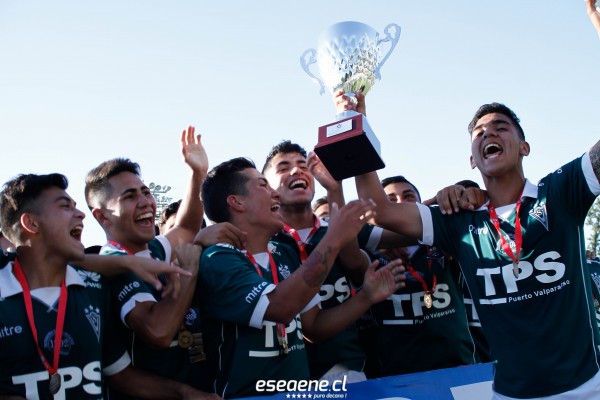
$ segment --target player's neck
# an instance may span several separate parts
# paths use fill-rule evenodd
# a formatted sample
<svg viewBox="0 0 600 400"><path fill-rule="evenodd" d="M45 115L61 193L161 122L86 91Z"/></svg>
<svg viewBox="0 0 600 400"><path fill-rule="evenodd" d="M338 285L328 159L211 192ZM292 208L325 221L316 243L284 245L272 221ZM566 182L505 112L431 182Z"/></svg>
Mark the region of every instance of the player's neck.
<svg viewBox="0 0 600 400"><path fill-rule="evenodd" d="M516 203L519 200L524 188L525 183L525 179L522 173L518 176L507 176L490 178L484 179L487 192L491 202L495 207L499 207Z"/></svg>
<svg viewBox="0 0 600 400"><path fill-rule="evenodd" d="M44 287L53 287L60 286L61 282L65 278L68 260L63 257L39 249L25 246L19 246L17 253L17 258L31 290Z"/></svg>
<svg viewBox="0 0 600 400"><path fill-rule="evenodd" d="M280 212L283 218L284 222L296 230L308 228L312 228L314 225L314 214L309 204L305 205L299 205L287 206L281 205Z"/></svg>
<svg viewBox="0 0 600 400"><path fill-rule="evenodd" d="M107 235L107 240L109 241L118 243L124 250L135 254L148 249L148 243L141 243L132 241L120 236L114 235Z"/></svg>
<svg viewBox="0 0 600 400"><path fill-rule="evenodd" d="M253 254L263 253L268 251L268 245L270 236L265 237L264 235L254 235L250 233L247 235L246 246L246 250Z"/></svg>

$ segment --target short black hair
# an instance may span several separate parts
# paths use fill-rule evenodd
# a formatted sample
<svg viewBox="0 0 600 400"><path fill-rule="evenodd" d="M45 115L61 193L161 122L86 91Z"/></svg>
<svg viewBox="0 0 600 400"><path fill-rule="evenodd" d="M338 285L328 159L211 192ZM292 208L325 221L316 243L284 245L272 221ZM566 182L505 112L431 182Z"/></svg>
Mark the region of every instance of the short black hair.
<svg viewBox="0 0 600 400"><path fill-rule="evenodd" d="M256 169L254 162L247 158L239 157L224 162L213 168L207 175L202 185L202 198L206 215L216 223L229 222L231 216L227 202L228 195L243 195L248 194L245 185L249 180L241 171L251 168Z"/></svg>
<svg viewBox="0 0 600 400"><path fill-rule="evenodd" d="M273 147L269 153L264 164L261 173L262 171L263 175L268 168L272 159L277 155L283 153L283 154L290 153L298 153L306 158L307 154L306 150L301 146L299 144L293 143L289 140L284 140L278 144Z"/></svg>
<svg viewBox="0 0 600 400"><path fill-rule="evenodd" d="M5 183L0 194L0 223L5 236L15 244L21 233L20 224L20 219L21 215L28 212L33 213L39 212L37 201L45 190L54 187L64 190L68 188L68 180L64 175L56 173L43 175L29 174L22 174Z"/></svg>
<svg viewBox="0 0 600 400"><path fill-rule="evenodd" d="M159 227L165 224L168 219L173 215L175 215L178 211L182 201L180 198L180 200L173 202L168 205L162 210L158 221L158 225Z"/></svg>
<svg viewBox="0 0 600 400"><path fill-rule="evenodd" d="M464 187L467 188L480 188L479 184L471 180L465 179L467 180L462 180L456 183L455 185L459 185Z"/></svg>
<svg viewBox="0 0 600 400"><path fill-rule="evenodd" d="M504 104L493 102L494 103L485 104L480 107L476 112L468 126L468 130L470 135L471 135L476 125L478 120L484 116L493 113L497 113L502 114L509 118L513 122L517 128L521 136L522 140L525 140L525 135L523 130L520 124L520 120L514 112Z"/></svg>
<svg viewBox="0 0 600 400"><path fill-rule="evenodd" d="M85 178L85 196L86 202L90 210L103 206L105 201L111 194L111 187L109 183L109 179L123 172L129 172L134 174L139 177L141 174L140 165L126 158L115 158L102 163L90 171Z"/></svg>
<svg viewBox="0 0 600 400"><path fill-rule="evenodd" d="M329 203L328 202L326 195L322 197L318 198L313 202L312 207L313 212L317 210L320 207Z"/></svg>
<svg viewBox="0 0 600 400"><path fill-rule="evenodd" d="M382 187L384 188L389 185L395 183L406 183L412 186L413 190L414 189L418 196L420 202L421 197L419 192L415 185L413 184L409 181L402 175L398 175L396 176L388 177L382 180L381 183Z"/></svg>

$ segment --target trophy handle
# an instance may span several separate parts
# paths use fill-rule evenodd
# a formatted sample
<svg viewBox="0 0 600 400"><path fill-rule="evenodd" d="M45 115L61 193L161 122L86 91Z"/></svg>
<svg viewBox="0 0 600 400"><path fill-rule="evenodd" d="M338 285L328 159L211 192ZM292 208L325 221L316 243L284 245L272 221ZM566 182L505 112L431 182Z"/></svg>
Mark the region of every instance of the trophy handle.
<svg viewBox="0 0 600 400"><path fill-rule="evenodd" d="M302 55L300 59L301 66L307 75L316 83L320 85L320 93L322 96L325 92L325 86L322 80L310 71L310 65L317 63L316 57L316 53L315 49L307 49Z"/></svg>
<svg viewBox="0 0 600 400"><path fill-rule="evenodd" d="M401 30L400 26L394 23L389 23L384 29L385 37L379 40L378 45L383 42L391 41L391 45L388 51L381 61L377 67L374 72L376 79L380 80L381 78L380 70L383 65L390 55L394 49L399 40L400 36ZM393 36L390 32L390 28L394 28Z"/></svg>

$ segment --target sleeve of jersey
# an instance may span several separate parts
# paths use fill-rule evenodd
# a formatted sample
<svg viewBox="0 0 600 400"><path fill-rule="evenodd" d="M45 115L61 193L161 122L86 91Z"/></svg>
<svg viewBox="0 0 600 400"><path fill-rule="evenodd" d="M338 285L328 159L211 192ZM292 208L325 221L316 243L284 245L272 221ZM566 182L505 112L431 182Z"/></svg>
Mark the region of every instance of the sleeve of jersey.
<svg viewBox="0 0 600 400"><path fill-rule="evenodd" d="M135 307L136 303L147 302L156 302L156 299L151 288L134 274L130 272L122 274L112 279L111 284L111 289L113 300L118 308L121 321L126 325L125 320L126 316ZM119 256L124 253L116 252L111 254L105 254L111 256Z"/></svg>
<svg viewBox="0 0 600 400"><path fill-rule="evenodd" d="M360 230L358 235L358 239L359 247L371 253L376 253L382 236L383 228L369 224L365 224Z"/></svg>
<svg viewBox="0 0 600 400"><path fill-rule="evenodd" d="M266 295L275 289L275 285L269 282L259 275L243 254L236 250L223 247L217 250L205 251L201 259L201 288L204 292L202 296L202 308L208 317L251 326L257 328L261 326L268 304L268 299Z"/></svg>
<svg viewBox="0 0 600 400"><path fill-rule="evenodd" d="M459 232L455 228L465 225L458 220L463 217L467 213L461 213L449 215L443 215L437 206L429 207L419 203L416 203L420 212L423 229L423 236L419 243L430 246L437 246L451 254L455 254L455 248L454 243L459 236Z"/></svg>
<svg viewBox="0 0 600 400"><path fill-rule="evenodd" d="M171 245L167 237L160 235L155 237L155 241L159 243L162 247L162 250L164 254L164 259L166 262L170 262L172 257L172 250Z"/></svg>
<svg viewBox="0 0 600 400"><path fill-rule="evenodd" d="M590 158L589 153L585 153L583 156L561 167L541 180L539 186L549 185L544 189L548 190L548 199L561 199L563 212L570 212L577 221L583 221L585 218L590 207L593 203L596 197L600 192L600 186L593 170Z"/></svg>

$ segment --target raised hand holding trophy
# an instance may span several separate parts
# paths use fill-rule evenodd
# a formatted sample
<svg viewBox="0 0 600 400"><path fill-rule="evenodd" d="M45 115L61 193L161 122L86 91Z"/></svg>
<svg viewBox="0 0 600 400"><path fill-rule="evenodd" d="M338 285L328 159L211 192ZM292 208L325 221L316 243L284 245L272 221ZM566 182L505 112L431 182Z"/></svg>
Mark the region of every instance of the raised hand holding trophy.
<svg viewBox="0 0 600 400"><path fill-rule="evenodd" d="M348 21L334 24L320 35L317 50L311 49L304 52L300 59L302 68L320 87L320 94L325 93L325 87L332 95L340 90L356 102L355 92L359 90L366 95L377 80L381 79L380 70L398 42L400 34L400 27L392 23L387 25L384 30L385 36L381 39L379 33L369 26L359 22ZM354 111L349 110L337 115L335 122L319 127L318 142L314 150L335 179L340 180L383 168L385 165L381 157L380 143L371 129L365 116ZM387 54L383 55L379 45L384 42L391 42ZM310 65L317 63L321 79L310 71Z"/></svg>

